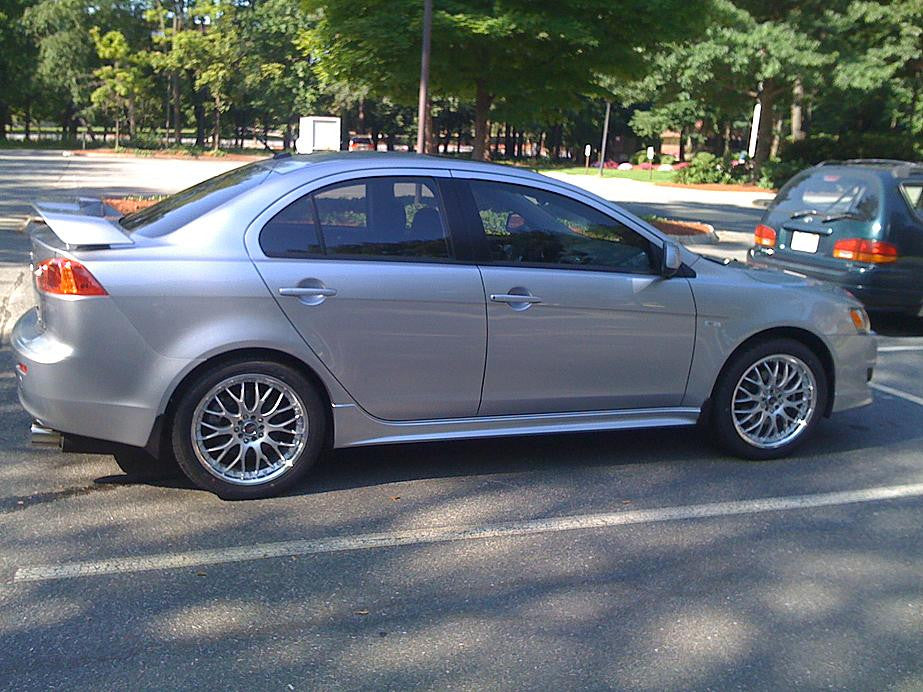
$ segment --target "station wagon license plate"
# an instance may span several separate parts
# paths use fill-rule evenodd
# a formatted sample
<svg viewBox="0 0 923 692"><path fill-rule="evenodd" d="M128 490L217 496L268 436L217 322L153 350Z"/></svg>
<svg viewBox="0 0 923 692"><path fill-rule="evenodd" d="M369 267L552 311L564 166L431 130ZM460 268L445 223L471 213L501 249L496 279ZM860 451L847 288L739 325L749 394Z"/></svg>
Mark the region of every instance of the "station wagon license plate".
<svg viewBox="0 0 923 692"><path fill-rule="evenodd" d="M794 231L790 243L790 248L795 251L811 253L816 253L819 242L819 235L812 233Z"/></svg>

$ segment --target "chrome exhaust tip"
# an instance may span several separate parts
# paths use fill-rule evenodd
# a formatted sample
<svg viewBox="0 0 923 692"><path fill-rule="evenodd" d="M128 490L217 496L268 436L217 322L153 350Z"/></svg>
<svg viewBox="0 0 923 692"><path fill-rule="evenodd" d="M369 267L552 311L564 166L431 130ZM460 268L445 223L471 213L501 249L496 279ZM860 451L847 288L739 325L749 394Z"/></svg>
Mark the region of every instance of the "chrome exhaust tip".
<svg viewBox="0 0 923 692"><path fill-rule="evenodd" d="M37 421L33 421L30 428L30 437L32 445L41 446L51 446L62 447L62 434L58 431L46 427L42 425Z"/></svg>

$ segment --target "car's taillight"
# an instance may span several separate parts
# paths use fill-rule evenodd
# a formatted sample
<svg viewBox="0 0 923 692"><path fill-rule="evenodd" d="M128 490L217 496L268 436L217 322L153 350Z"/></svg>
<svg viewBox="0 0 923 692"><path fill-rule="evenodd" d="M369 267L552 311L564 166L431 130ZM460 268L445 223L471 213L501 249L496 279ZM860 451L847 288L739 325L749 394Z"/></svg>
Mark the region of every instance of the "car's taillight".
<svg viewBox="0 0 923 692"><path fill-rule="evenodd" d="M833 257L867 263L889 263L898 260L898 251L895 246L887 242L856 238L850 238L837 241L833 249Z"/></svg>
<svg viewBox="0 0 923 692"><path fill-rule="evenodd" d="M65 258L56 257L41 261L35 269L36 285L39 290L48 294L83 296L105 296L107 292L90 272L78 261Z"/></svg>
<svg viewBox="0 0 923 692"><path fill-rule="evenodd" d="M776 231L772 228L763 224L758 224L755 229L755 244L757 245L771 247L775 245L777 237Z"/></svg>

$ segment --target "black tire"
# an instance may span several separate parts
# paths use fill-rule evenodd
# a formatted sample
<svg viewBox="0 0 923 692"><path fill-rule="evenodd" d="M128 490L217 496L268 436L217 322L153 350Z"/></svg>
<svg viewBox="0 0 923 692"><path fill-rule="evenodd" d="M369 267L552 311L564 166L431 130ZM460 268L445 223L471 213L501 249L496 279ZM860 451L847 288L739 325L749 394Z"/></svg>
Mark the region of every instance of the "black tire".
<svg viewBox="0 0 923 692"><path fill-rule="evenodd" d="M161 457L155 457L142 448L126 447L113 453L116 463L125 475L133 479L148 481L174 477L180 474L180 470L170 450L165 450Z"/></svg>
<svg viewBox="0 0 923 692"><path fill-rule="evenodd" d="M777 338L756 343L733 356L720 374L708 406L708 427L715 443L728 452L739 457L755 460L766 460L787 456L810 437L826 410L828 391L828 380L823 364L815 352L799 341L785 338ZM771 447L757 446L743 436L735 425L732 409L732 399L738 384L751 367L765 358L777 355L791 356L801 361L812 372L816 397L815 404L805 423L790 441Z"/></svg>
<svg viewBox="0 0 923 692"><path fill-rule="evenodd" d="M292 367L271 361L239 361L221 365L202 374L183 394L178 402L173 416L170 434L174 453L180 468L196 486L214 493L223 499L232 500L267 498L284 492L301 481L316 461L324 447L328 422L324 402L313 383L303 374ZM208 470L206 462L200 459L196 451L192 430L194 416L203 399L216 387L229 379L256 375L274 378L290 388L300 401L307 431L302 450L279 469L278 474L264 482L242 485L225 479Z"/></svg>

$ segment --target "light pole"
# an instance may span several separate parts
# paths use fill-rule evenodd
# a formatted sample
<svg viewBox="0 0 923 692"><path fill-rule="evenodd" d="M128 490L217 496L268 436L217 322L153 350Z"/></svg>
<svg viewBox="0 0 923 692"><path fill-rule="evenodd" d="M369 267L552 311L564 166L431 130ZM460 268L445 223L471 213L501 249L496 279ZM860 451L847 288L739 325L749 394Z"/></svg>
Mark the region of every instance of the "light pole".
<svg viewBox="0 0 923 692"><path fill-rule="evenodd" d="M425 131L428 114L427 110L430 64L432 17L432 0L424 0L423 30L422 41L421 70L418 109L418 129L416 149L417 153L425 153Z"/></svg>
<svg viewBox="0 0 923 692"><path fill-rule="evenodd" d="M599 169L599 176L603 176L605 158L607 141L610 116L611 102L607 100L606 103L606 112L600 152Z"/></svg>

